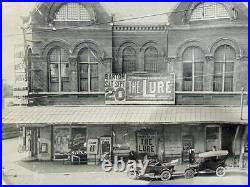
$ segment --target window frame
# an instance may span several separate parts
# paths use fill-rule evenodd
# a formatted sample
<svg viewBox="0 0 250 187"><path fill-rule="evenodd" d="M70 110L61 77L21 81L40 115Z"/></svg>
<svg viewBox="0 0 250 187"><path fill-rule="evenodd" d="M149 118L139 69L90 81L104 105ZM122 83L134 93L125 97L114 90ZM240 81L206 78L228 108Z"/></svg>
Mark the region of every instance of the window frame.
<svg viewBox="0 0 250 187"><path fill-rule="evenodd" d="M200 21L212 20L225 19L229 19L231 18L229 13L227 9L220 3L214 2L203 2L199 4L192 10L192 11L190 15L190 19L189 19L191 22ZM214 4L210 6L213 6L213 8L214 14L213 12L213 17L205 17L206 8L205 3L212 3ZM200 18L193 18L193 15L197 9L201 9L202 13L202 18L198 19ZM221 8L221 7L227 12L227 16L220 16L216 15L218 14L218 7ZM200 7L201 6L203 7Z"/></svg>
<svg viewBox="0 0 250 187"><path fill-rule="evenodd" d="M202 61L196 61L195 58L195 50L196 48L200 50L202 53L204 58L204 54L202 50L197 46L189 46L191 47L187 47L184 51L182 55L183 56L188 48L191 48L192 50L192 59L190 60L182 60L182 65L183 71L182 73L183 77L182 84L183 82L182 90L186 92L195 92L204 91L204 60ZM192 89L190 90L184 90L184 64L191 64L192 66ZM195 64L197 63L202 63L202 90L195 90L195 78L196 80L195 71Z"/></svg>
<svg viewBox="0 0 250 187"><path fill-rule="evenodd" d="M82 48L78 54L77 60L78 68L78 82L79 80L78 88L79 92L88 92L86 93L99 92L97 91L92 91L91 88L91 64L97 64L99 68L99 62L97 61L90 61L91 57L90 53L92 53L92 57L93 55L96 60L97 60L96 54L95 53L92 49L88 48L83 48L83 50ZM81 84L80 67L81 64L87 64L88 66L88 79L87 77L88 81L87 81L88 83L88 90L86 91L82 91L81 88L80 84ZM85 50L87 50L87 54L88 56L87 55L88 60L86 61L80 61L80 56ZM98 75L98 90L99 88L99 73ZM99 69L98 70L99 72Z"/></svg>
<svg viewBox="0 0 250 187"><path fill-rule="evenodd" d="M82 3L75 2L71 2L69 3L63 4L57 11L55 14L55 16L54 21L57 22L91 22L92 20L90 12L88 10L85 5L80 4ZM77 10L78 16L77 15L78 19L77 20L69 19L67 18L69 17L68 6L70 3L74 3L78 4L78 12ZM57 15L64 6L66 6L66 18L68 19L57 19ZM89 18L89 20L82 20L81 17L81 8L83 7L85 9L88 14Z"/></svg>
<svg viewBox="0 0 250 187"><path fill-rule="evenodd" d="M69 76L68 77L67 76L68 80L66 81L61 80L63 79L61 69L62 71L62 69L61 65L64 64L68 65L68 71L69 69L69 61L67 60L67 63L66 61L62 61L62 50L64 50L67 56L67 58L68 60L68 55L65 49L59 46L57 46L51 49L49 55L48 53L49 73L49 90L51 93L51 83L58 83L58 91L55 92L66 92L62 90L62 82L69 82ZM50 65L52 64L56 64L58 69L58 81L54 81L52 82L51 70L51 66ZM59 61L51 61L50 59L51 55L54 50L60 50L59 54L58 54L59 56L58 57Z"/></svg>
<svg viewBox="0 0 250 187"><path fill-rule="evenodd" d="M159 53L156 47L152 46L150 46L146 48L144 52L144 71L146 71L150 73L158 73L160 71L159 66ZM155 52L153 57L156 57L156 59L153 59L152 56L148 55L147 56L147 51L151 49L150 48L154 49L154 53ZM154 69L153 72L151 68L151 70L147 70L146 66L147 64L151 65L154 64ZM146 63L146 61L149 56L151 61L148 63ZM149 52L149 54L153 55L152 54L152 53ZM154 63L151 62L154 61Z"/></svg>
<svg viewBox="0 0 250 187"><path fill-rule="evenodd" d="M131 73L137 71L137 53L134 47L130 46L128 46L124 48L122 52L122 73ZM128 56L130 57L133 55L129 55L124 53L125 51L125 50L129 49L129 48L133 50L134 54L133 53L134 61L134 65L133 63L134 69L131 71L124 71L126 66L125 67L126 63L123 62L125 61L124 58L125 60L124 56Z"/></svg>
<svg viewBox="0 0 250 187"><path fill-rule="evenodd" d="M213 85L213 92L222 92L222 93L229 92L234 92L234 73L235 61L233 61L227 60L226 55L226 48L229 47L233 49L235 49L231 46L226 44L220 46L216 49L218 49L222 46L223 46L223 51L222 49L223 55L223 61L217 61L215 58L214 64L214 68ZM214 86L216 74L215 76L215 64L218 63L222 64L222 76L221 74L222 82L221 80L222 84L222 89L218 91L218 90L215 91ZM232 63L233 65L233 69L232 76L229 77L232 78L232 91L225 91L225 77L227 77L226 74L227 73L226 70L226 64L228 63ZM235 59L236 61L236 56L234 57ZM216 50L215 53L217 52ZM234 51L235 53L235 50Z"/></svg>

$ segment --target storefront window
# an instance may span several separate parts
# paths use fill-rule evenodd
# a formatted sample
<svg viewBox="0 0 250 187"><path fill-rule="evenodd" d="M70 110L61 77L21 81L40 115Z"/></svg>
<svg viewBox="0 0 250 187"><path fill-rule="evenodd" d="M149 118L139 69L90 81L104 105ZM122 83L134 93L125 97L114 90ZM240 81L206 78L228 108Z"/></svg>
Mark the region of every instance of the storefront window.
<svg viewBox="0 0 250 187"><path fill-rule="evenodd" d="M64 159L68 157L67 154L69 153L70 149L70 129L68 128L55 128L54 131L54 155L55 159Z"/></svg>
<svg viewBox="0 0 250 187"><path fill-rule="evenodd" d="M74 151L79 151L86 152L87 147L86 138L86 128L72 128L72 139L71 150Z"/></svg>

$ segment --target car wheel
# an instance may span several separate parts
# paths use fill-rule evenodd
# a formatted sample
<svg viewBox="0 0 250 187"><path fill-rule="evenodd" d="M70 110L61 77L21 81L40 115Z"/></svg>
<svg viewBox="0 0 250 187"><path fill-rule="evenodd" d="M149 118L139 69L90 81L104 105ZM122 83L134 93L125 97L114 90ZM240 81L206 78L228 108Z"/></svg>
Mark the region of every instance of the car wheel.
<svg viewBox="0 0 250 187"><path fill-rule="evenodd" d="M221 166L217 168L216 171L216 175L219 177L223 177L224 176L226 172L225 173L225 168Z"/></svg>
<svg viewBox="0 0 250 187"><path fill-rule="evenodd" d="M136 171L129 171L128 170L127 175L129 178L134 180L138 178L138 175Z"/></svg>
<svg viewBox="0 0 250 187"><path fill-rule="evenodd" d="M185 177L186 179L190 179L193 178L195 173L194 170L190 169L189 169L185 171Z"/></svg>
<svg viewBox="0 0 250 187"><path fill-rule="evenodd" d="M164 181L170 180L170 179L172 175L171 175L170 171L163 171L160 176L161 180Z"/></svg>

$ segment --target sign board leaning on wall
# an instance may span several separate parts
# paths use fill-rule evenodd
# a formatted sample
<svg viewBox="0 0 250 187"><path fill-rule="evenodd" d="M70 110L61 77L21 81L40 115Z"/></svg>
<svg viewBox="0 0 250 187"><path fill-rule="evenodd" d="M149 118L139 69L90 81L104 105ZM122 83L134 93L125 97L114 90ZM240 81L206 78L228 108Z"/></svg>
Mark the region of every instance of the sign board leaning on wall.
<svg viewBox="0 0 250 187"><path fill-rule="evenodd" d="M175 74L147 74L105 74L105 104L175 104Z"/></svg>

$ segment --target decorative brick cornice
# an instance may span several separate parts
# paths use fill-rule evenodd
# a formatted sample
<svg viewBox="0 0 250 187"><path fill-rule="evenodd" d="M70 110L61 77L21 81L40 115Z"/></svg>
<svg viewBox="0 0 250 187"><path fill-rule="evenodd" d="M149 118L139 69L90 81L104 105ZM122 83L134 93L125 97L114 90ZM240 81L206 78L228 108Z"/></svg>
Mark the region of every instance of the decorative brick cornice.
<svg viewBox="0 0 250 187"><path fill-rule="evenodd" d="M167 30L168 27L165 25L115 25L114 27L113 25L113 30L116 31L163 31Z"/></svg>

